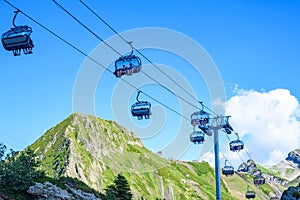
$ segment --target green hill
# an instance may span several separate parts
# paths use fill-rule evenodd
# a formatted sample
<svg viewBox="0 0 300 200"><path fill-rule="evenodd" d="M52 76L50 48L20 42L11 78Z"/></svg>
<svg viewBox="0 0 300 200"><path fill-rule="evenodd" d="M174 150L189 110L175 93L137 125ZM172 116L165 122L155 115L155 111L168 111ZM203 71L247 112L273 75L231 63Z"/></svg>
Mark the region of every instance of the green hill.
<svg viewBox="0 0 300 200"><path fill-rule="evenodd" d="M46 171L47 175L53 178L57 178L66 176L79 179L92 188L103 193L105 188L112 183L115 177L118 173L122 173L127 179L129 183L135 199L143 198L148 199L215 199L215 191L214 170L206 163L174 161L165 159L153 153L144 147L139 138L129 131L112 121L105 120L91 116L75 113L49 130L34 143L30 146L40 158L42 165L42 169ZM243 199L247 186L252 184L244 181L240 176L235 175L231 177L222 177L222 195L223 199ZM270 187L261 190L266 192L260 192L259 188L252 186L260 195L258 199L264 199L271 191Z"/></svg>

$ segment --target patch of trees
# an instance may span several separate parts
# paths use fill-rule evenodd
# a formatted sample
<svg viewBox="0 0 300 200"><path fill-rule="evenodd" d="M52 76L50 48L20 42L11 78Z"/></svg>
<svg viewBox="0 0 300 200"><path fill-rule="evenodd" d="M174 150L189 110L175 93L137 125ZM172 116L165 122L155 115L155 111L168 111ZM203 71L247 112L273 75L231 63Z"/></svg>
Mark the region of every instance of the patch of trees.
<svg viewBox="0 0 300 200"><path fill-rule="evenodd" d="M21 152L15 152L11 148L7 154L7 147L2 143L0 143L0 194L4 195L3 198L8 197L12 197L16 199L24 199L28 196L27 189L36 181L43 178L46 174L44 172L38 169L40 163L35 159L35 155L33 151L29 149Z"/></svg>
<svg viewBox="0 0 300 200"><path fill-rule="evenodd" d="M129 184L124 176L120 174L118 174L114 181L114 183L108 186L106 190L106 194L101 194L89 188L82 182L78 180L68 177L62 177L58 180L53 179L46 176L44 171L40 170L40 162L36 159L37 157L33 151L29 149L19 152L13 151L12 149L8 150L6 146L2 143L0 143L0 199L10 199L12 198L18 200L27 199L31 199L31 196L27 192L28 188L36 182L43 182L46 180L54 183L55 185L62 186L67 183L72 186L80 186L79 189L83 189L84 191L89 192L93 191L94 194L102 199L107 200L131 200L133 195L132 195Z"/></svg>
<svg viewBox="0 0 300 200"><path fill-rule="evenodd" d="M124 176L120 174L118 174L114 181L114 183L107 188L106 191L106 200L131 200L133 195L132 195L129 184Z"/></svg>

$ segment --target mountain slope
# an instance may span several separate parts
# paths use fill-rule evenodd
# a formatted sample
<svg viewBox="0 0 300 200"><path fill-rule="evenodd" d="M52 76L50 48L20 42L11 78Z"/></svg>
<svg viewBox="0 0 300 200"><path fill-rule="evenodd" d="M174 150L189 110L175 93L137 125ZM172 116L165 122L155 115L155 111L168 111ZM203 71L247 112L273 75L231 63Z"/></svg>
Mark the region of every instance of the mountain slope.
<svg viewBox="0 0 300 200"><path fill-rule="evenodd" d="M101 119L91 116L75 113L49 130L34 143L30 147L35 151L42 163L42 167L50 177L57 177L68 176L79 179L91 187L100 192L104 192L104 189L113 182L114 178L118 173L122 173L127 179L133 192L135 199L142 197L149 199L215 199L214 170L206 163L171 161L163 158L153 153L144 147L140 140L131 132L120 126L114 122ZM229 178L223 177L222 186L222 193L223 199L241 199L247 186L251 184L244 181L238 176L233 176L233 181ZM230 193L235 194L240 192L239 198L233 197ZM241 187L236 186L236 183L240 183ZM262 200L264 195L268 194L262 194Z"/></svg>
<svg viewBox="0 0 300 200"><path fill-rule="evenodd" d="M128 131L111 121L107 121L90 116L78 114L73 114L65 120L48 131L40 138L36 142L30 146L41 158L43 167L47 174L52 177L67 176L78 178L94 188L100 190L112 182L116 173L128 170L136 172L150 170L151 167L161 168L161 166L168 164L165 160L153 154L145 148L143 146L139 139L134 136L134 134ZM154 156L153 162L149 160Z"/></svg>
<svg viewBox="0 0 300 200"><path fill-rule="evenodd" d="M285 160L283 160L278 164L269 168L269 170L270 170L275 173L291 182L292 182L299 179L300 173L300 149L296 149L290 152Z"/></svg>
<svg viewBox="0 0 300 200"><path fill-rule="evenodd" d="M256 193L256 199L270 199L267 197L272 196L274 196L275 193L271 185L267 183L263 185L259 186L255 186L253 183L253 176L247 173L237 172L236 172L234 176L222 176L223 181L225 182L227 187L228 187L231 194L239 199L245 199L245 192L247 191L248 187Z"/></svg>

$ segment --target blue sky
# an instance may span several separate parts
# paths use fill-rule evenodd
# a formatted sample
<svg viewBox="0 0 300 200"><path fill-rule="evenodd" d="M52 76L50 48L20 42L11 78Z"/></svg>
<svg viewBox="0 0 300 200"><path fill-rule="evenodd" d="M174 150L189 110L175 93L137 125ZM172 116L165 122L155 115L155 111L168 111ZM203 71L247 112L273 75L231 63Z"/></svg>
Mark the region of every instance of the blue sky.
<svg viewBox="0 0 300 200"><path fill-rule="evenodd" d="M300 93L298 84L300 41L299 37L300 33L300 1L294 1L184 1L148 1L143 2L134 0L126 1L96 1L84 1L117 30L121 32L137 28L152 27L162 27L180 32L188 36L200 44L212 58L218 68L224 82L228 102L234 97L249 97L252 91L269 94L269 92L280 88L287 89L294 98L300 99ZM23 55L16 57L2 48L0 55L1 66L0 71L1 98L0 103L1 115L0 140L7 144L11 148L18 150L22 149L33 142L48 129L68 116L73 112L72 103L73 91L77 75L86 58L66 45L20 13L16 20L16 24L26 24L32 27L33 31L32 36L35 46L32 55ZM65 38L88 54L101 43L63 12L51 1L21 1L11 0L10 2L53 31ZM153 61L170 66L189 81L198 98L210 104L209 96L202 79L199 77L200 89L197 80L188 79L195 73L185 61L173 55L158 51L144 50L143 52ZM112 91L117 83L116 78L106 72L101 79L97 88L95 99L95 107L97 116L108 119L114 119L111 109ZM102 38L107 39L114 35L111 31L84 8L79 2L75 1L59 1L64 5ZM153 137L144 141L147 147L156 151L167 145L172 138L172 128L179 129L173 124L178 124L179 118L169 111L165 111L167 116L165 125L160 133ZM10 29L14 10L1 0L0 11L1 22L0 29L2 33ZM199 158L199 147L192 146L182 158L192 160ZM144 92L150 92L152 96L159 99L163 90L157 86L146 86ZM176 110L180 107L175 97L167 93L162 99ZM248 148L254 158L260 153L254 150L253 143ZM132 121L140 126L147 126L147 122ZM251 132L245 130L245 139L251 137ZM237 121L241 120L233 119L236 125L242 129ZM226 149L227 145L225 140L221 148ZM130 103L134 102L134 93L130 99ZM263 158L256 157L259 162L264 162ZM254 110L249 108L244 115ZM129 107L127 100L123 105ZM187 122L183 126L190 126ZM148 63L143 59L144 64Z"/></svg>

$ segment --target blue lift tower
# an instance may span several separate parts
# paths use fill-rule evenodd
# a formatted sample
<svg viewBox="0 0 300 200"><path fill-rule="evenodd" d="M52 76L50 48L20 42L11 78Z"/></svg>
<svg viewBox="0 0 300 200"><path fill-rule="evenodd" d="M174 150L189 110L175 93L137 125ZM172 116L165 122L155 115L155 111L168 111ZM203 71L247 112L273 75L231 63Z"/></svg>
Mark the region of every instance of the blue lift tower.
<svg viewBox="0 0 300 200"><path fill-rule="evenodd" d="M222 130L227 134L232 134L230 133L234 130L231 126L228 121L230 116L221 116L223 115L216 116L212 116L207 112L204 111L202 106L202 110L196 112L191 115L191 123L193 126L198 128L206 134L206 135L211 136L213 135L214 139L214 147L215 163L215 167L216 189L216 200L221 200L221 188L220 169L219 148L219 131Z"/></svg>

